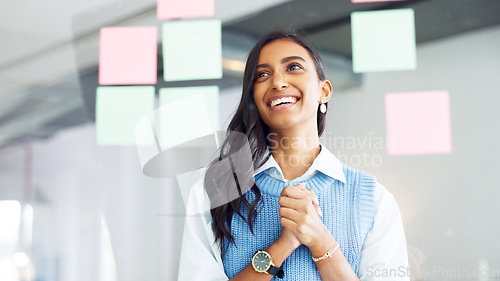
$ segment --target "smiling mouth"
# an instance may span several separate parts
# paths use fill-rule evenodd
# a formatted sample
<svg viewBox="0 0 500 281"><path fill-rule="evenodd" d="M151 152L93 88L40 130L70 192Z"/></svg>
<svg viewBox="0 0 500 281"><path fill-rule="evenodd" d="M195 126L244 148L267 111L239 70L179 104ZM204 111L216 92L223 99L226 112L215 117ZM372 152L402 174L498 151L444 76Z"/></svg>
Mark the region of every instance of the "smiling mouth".
<svg viewBox="0 0 500 281"><path fill-rule="evenodd" d="M294 104L298 102L300 98L295 97L291 96L286 96L288 97L284 97L272 100L268 106L270 106L272 108L278 108L288 104Z"/></svg>

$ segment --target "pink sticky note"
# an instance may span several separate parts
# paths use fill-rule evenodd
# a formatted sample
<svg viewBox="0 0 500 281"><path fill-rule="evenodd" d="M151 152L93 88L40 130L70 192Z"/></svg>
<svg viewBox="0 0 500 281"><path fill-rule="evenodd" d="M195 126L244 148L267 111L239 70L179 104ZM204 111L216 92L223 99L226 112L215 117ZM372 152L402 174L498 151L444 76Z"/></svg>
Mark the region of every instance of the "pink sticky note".
<svg viewBox="0 0 500 281"><path fill-rule="evenodd" d="M150 26L146 27L103 27L100 31L99 70L99 85L130 85L153 84L157 83L157 27Z"/></svg>
<svg viewBox="0 0 500 281"><path fill-rule="evenodd" d="M164 20L184 18L206 17L210 17L214 15L215 11L215 0L157 0L157 18L160 20Z"/></svg>
<svg viewBox="0 0 500 281"><path fill-rule="evenodd" d="M351 0L352 3L364 3L377 2L381 2L398 1L406 1L404 0Z"/></svg>
<svg viewBox="0 0 500 281"><path fill-rule="evenodd" d="M389 155L441 154L446 153L451 153L452 149L450 106L449 93L446 91L430 91L427 92L390 93L385 95L386 117L387 151Z"/></svg>

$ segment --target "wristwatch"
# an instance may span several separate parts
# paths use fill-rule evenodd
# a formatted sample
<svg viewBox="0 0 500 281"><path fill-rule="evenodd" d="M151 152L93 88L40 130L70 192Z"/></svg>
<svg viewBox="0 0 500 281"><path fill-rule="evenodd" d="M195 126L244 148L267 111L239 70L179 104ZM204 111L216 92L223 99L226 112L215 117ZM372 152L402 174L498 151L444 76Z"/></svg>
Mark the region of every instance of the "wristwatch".
<svg viewBox="0 0 500 281"><path fill-rule="evenodd" d="M284 273L281 267L277 267L272 263L272 259L270 255L270 254L265 251L258 251L253 255L252 260L252 265L255 270L255 271L264 273L269 274L275 276L276 274L279 278L283 278L284 274Z"/></svg>

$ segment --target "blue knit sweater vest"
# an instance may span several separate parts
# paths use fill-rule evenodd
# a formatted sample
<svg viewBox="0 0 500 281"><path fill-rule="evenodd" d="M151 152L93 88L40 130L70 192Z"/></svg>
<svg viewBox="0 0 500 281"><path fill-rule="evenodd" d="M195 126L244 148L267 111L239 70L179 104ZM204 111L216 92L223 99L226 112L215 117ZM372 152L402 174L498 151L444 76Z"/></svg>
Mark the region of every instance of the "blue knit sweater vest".
<svg viewBox="0 0 500 281"><path fill-rule="evenodd" d="M309 180L284 182L271 177L264 171L255 176L255 182L261 191L263 206L257 216L254 226L254 236L248 226L238 215L234 214L231 223L232 234L235 239L235 245L225 240L226 249L226 255L223 259L224 270L228 278L232 278L241 271L249 264L254 253L258 250L263 250L276 241L281 232L280 217L278 213L280 207L278 203L281 192L285 186L306 182L306 188L312 188L318 197L320 206L323 213L322 220L339 244L341 249L352 268L358 274L359 264L362 246L368 233L372 228L374 216L374 191L377 180L374 176L347 166L343 164L343 169L346 179L346 184L319 172ZM301 245L283 262L284 278L280 279L276 276L271 280L321 280L310 251L305 245ZM249 202L254 201L255 195L251 191L244 194ZM248 212L242 205L240 210L244 216L248 218Z"/></svg>

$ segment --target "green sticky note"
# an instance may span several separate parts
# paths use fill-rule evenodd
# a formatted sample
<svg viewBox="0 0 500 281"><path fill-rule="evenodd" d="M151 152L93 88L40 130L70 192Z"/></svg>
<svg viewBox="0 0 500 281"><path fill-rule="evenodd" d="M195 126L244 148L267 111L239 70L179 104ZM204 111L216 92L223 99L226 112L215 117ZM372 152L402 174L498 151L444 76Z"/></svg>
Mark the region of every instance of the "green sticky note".
<svg viewBox="0 0 500 281"><path fill-rule="evenodd" d="M220 79L222 75L221 25L220 20L212 19L208 20L184 21L174 21L163 23L162 39L163 45L164 81L170 81L201 80L206 79Z"/></svg>
<svg viewBox="0 0 500 281"><path fill-rule="evenodd" d="M138 135L136 139L136 124L146 115L150 113L154 110L154 100L155 88L152 86L125 86L121 87L98 87L96 95L96 140L98 145L125 145L148 144L152 141L151 135Z"/></svg>
<svg viewBox="0 0 500 281"><path fill-rule="evenodd" d="M356 12L351 13L352 45L353 71L357 73L383 71L411 70L416 68L416 46L415 35L414 12L412 9L397 9L391 10Z"/></svg>
<svg viewBox="0 0 500 281"><path fill-rule="evenodd" d="M203 87L177 87L160 89L159 107L159 122L156 122L156 131L159 132L159 140L162 150L167 149L174 146L211 134L219 128L219 110L218 102L219 90L217 86L207 86Z"/></svg>

